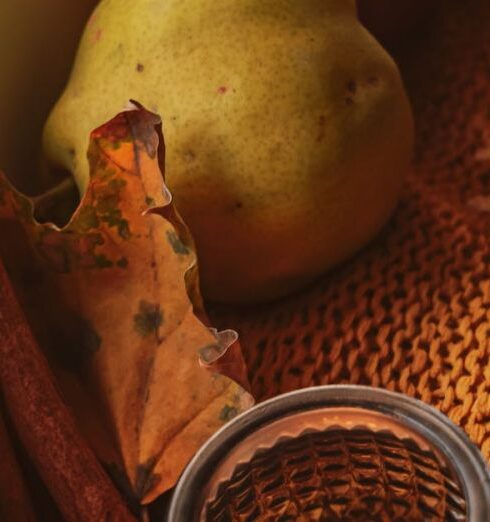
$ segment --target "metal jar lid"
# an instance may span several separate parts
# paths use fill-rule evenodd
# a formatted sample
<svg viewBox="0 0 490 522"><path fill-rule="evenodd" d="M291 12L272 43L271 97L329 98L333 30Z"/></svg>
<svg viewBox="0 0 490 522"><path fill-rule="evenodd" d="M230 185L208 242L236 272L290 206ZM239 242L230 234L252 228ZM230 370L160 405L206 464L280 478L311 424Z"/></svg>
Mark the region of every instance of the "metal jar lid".
<svg viewBox="0 0 490 522"><path fill-rule="evenodd" d="M268 506L283 514L281 520L324 520L326 515L317 513L328 497L332 513L345 513L349 502L357 502L366 487L370 494L362 500L365 511L374 513L380 503L394 500L399 503L393 509L405 511L402 520L460 520L478 522L490 520L490 474L481 454L465 433L440 412L424 403L404 395L370 387L346 385L307 388L282 395L260 404L236 418L214 435L197 453L184 472L173 495L168 517L169 522L191 522L231 520L226 503L233 503L235 509L243 509L250 520L277 520L260 514ZM338 477L347 470L359 483L353 487ZM302 506L311 514L297 519L291 513ZM410 487L403 482L412 482L418 498L410 499ZM388 496L380 494L380 484L392 488ZM329 492L314 492L320 482ZM377 520L392 520L385 512ZM442 504L448 511L439 516ZM285 468L298 465L300 471Z"/></svg>

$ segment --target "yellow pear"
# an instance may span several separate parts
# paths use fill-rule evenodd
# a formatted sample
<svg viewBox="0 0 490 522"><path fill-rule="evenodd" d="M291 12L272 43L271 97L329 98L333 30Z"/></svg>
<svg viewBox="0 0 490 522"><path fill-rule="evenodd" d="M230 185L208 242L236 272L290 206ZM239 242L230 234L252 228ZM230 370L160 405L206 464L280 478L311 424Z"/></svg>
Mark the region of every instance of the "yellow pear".
<svg viewBox="0 0 490 522"><path fill-rule="evenodd" d="M377 233L394 209L411 154L413 139L413 124L410 108L396 64L358 21L354 0L102 0L88 22L69 83L47 122L44 135L45 152L51 163L72 170L81 191L86 187L88 174L86 154L89 132L124 108L131 97L163 117L167 152L167 180L178 207L196 239L204 296L222 302L252 302L276 298L294 291L353 254Z"/></svg>

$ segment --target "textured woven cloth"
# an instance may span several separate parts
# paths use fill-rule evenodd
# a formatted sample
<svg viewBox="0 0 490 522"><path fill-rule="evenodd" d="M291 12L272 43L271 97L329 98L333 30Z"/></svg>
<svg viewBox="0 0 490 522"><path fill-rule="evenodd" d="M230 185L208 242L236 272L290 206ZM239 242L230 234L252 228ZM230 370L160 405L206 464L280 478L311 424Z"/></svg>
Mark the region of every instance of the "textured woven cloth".
<svg viewBox="0 0 490 522"><path fill-rule="evenodd" d="M400 206L390 223L374 242L356 257L305 291L286 300L251 310L213 309L213 317L222 326L232 326L240 332L254 392L260 400L301 387L339 383L367 384L405 393L436 406L464 429L482 450L486 458L490 459L490 37L490 2L484 0L446 1L429 37L402 62L402 68L413 103L417 128L417 142L414 166L407 180Z"/></svg>

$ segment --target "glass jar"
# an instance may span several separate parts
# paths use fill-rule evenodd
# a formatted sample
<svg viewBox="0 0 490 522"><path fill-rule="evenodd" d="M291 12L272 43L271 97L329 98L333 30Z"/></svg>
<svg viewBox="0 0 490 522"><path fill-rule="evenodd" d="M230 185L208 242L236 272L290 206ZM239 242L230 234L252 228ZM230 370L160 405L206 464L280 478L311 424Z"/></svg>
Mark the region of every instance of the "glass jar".
<svg viewBox="0 0 490 522"><path fill-rule="evenodd" d="M199 451L183 473L173 496L168 517L169 522L288 521L396 521L457 521L480 522L490 520L490 475L482 456L463 431L437 410L419 401L403 395L372 387L339 385L309 388L289 393L260 404L236 418L213 436Z"/></svg>

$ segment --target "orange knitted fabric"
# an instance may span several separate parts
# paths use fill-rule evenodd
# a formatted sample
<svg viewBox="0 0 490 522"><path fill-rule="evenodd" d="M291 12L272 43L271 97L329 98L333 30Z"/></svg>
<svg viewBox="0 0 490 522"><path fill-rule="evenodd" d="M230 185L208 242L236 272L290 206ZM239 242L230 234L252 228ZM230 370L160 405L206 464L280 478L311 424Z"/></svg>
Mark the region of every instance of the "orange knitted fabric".
<svg viewBox="0 0 490 522"><path fill-rule="evenodd" d="M348 383L380 386L419 398L437 407L464 428L489 459L490 453L490 40L490 3L486 0L445 0L440 18L432 28L430 37L402 67L413 102L418 134L414 167L408 178L398 211L381 235L358 256L304 292L281 302L251 310L212 310L218 324L234 327L240 332L255 395L261 399L309 385Z"/></svg>

